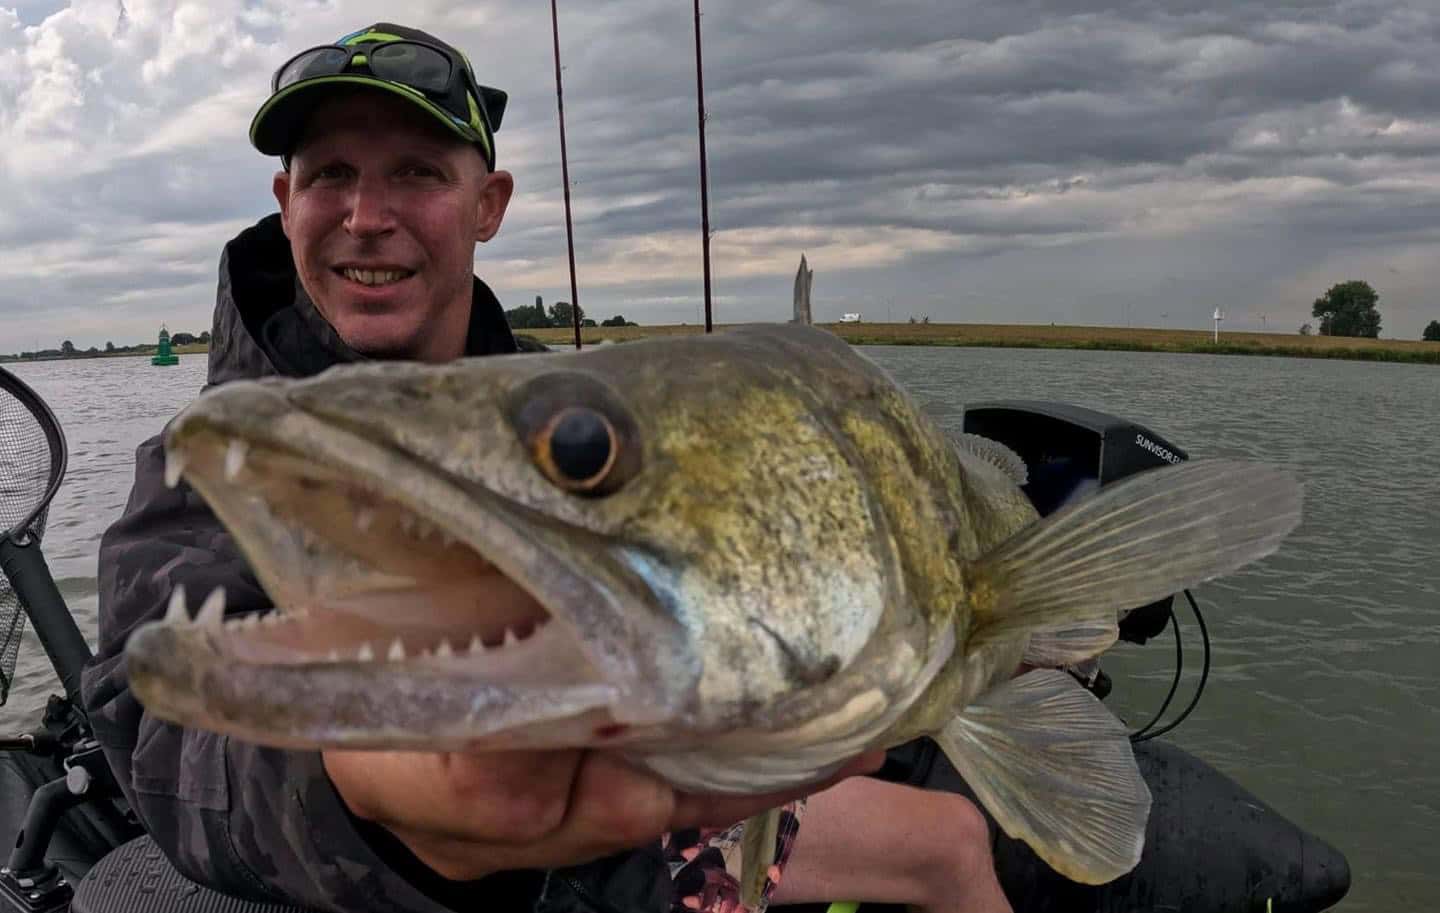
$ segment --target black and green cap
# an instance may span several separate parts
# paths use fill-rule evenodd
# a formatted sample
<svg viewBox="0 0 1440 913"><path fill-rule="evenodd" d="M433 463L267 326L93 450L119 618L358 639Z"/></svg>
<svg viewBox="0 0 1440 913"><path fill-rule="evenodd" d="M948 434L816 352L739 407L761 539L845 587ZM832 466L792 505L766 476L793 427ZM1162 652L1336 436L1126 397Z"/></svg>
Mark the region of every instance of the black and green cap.
<svg viewBox="0 0 1440 913"><path fill-rule="evenodd" d="M494 171L496 160L494 134L499 127L508 97L506 92L478 84L463 52L425 32L389 23L378 23L346 35L332 44L305 50L279 68L272 79L272 95L257 112L250 127L251 143L263 154L289 157L302 135L306 121L319 103L340 87L363 86L388 91L417 105L462 139L478 146L489 168Z"/></svg>

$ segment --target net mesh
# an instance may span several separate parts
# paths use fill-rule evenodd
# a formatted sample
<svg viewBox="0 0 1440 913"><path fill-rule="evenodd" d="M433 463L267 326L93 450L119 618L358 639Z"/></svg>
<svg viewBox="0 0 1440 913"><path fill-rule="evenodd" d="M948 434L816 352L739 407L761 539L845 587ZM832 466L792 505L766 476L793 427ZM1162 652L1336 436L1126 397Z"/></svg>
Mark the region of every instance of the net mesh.
<svg viewBox="0 0 1440 913"><path fill-rule="evenodd" d="M0 534L28 535L38 540L43 536L48 508L41 512L24 530L16 529L44 497L50 483L54 458L44 427L26 406L5 388L0 387ZM4 574L0 574L0 705L5 704L8 698L27 615L25 609Z"/></svg>

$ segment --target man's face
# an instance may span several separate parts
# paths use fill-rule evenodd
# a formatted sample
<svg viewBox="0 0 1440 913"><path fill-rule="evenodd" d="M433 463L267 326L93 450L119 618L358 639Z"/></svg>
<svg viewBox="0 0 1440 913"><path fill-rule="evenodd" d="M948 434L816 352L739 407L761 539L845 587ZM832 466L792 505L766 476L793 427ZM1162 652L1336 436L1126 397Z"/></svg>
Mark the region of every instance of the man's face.
<svg viewBox="0 0 1440 913"><path fill-rule="evenodd" d="M362 90L325 103L312 115L287 173L276 174L274 190L302 283L316 305L349 346L366 355L440 361L461 356L469 320L475 243L489 240L499 230L514 184L507 172L489 174L479 151L450 135L414 105L382 91Z"/></svg>

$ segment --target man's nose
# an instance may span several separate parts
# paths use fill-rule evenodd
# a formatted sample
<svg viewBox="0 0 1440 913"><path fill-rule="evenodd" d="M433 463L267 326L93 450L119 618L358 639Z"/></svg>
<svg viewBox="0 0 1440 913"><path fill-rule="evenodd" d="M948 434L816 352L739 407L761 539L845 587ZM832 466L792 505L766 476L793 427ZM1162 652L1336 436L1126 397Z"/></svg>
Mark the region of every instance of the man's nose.
<svg viewBox="0 0 1440 913"><path fill-rule="evenodd" d="M355 182L345 226L350 234L357 237L370 237L386 233L392 229L394 224L394 214L387 185L383 180L367 177Z"/></svg>

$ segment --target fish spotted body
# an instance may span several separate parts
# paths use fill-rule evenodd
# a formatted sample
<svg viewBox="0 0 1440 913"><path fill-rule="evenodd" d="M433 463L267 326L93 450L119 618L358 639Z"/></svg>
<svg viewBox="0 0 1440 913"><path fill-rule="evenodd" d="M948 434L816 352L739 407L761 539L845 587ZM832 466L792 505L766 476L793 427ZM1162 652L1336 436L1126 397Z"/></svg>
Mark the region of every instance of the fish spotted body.
<svg viewBox="0 0 1440 913"><path fill-rule="evenodd" d="M127 647L133 688L153 714L277 746L490 750L588 746L619 751L683 789L758 794L821 780L860 751L933 735L1002 826L1076 881L1108 882L1138 862L1149 801L1122 726L1068 675L1047 667L1014 677L1022 662L1053 667L1095 656L1115 641L1117 613L1233 570L1270 553L1299 520L1300 488L1282 472L1244 463L1195 463L1146 473L1042 520L1024 495L1014 455L979 439L947 436L882 370L830 334L807 327L769 325L698 338L645 341L575 353L490 357L437 366L391 363L341 367L309 380L236 382L204 396L173 421L166 438L172 478L186 477L231 530L278 610L264 617L223 619L223 593L193 618L179 595L166 619L138 630Z"/></svg>

